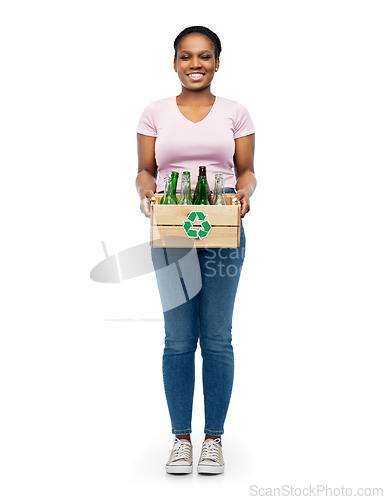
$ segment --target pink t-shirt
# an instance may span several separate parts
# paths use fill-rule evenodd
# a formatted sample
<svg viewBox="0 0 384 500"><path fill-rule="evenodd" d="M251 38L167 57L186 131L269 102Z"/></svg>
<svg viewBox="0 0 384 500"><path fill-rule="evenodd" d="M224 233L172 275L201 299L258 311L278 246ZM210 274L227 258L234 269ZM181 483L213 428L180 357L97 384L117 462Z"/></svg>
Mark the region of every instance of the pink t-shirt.
<svg viewBox="0 0 384 500"><path fill-rule="evenodd" d="M170 171L179 172L178 191L180 187L180 180L182 171L191 171L191 188L195 187L197 180L199 166L206 166L207 177L210 189L214 189L215 173L219 171L223 173L225 188L235 188L236 181L233 158L235 150L235 139L255 132L252 120L246 108L238 102L217 96L209 113L202 121L195 123L189 120L182 114L177 105L175 95L152 103L146 107L139 121L137 132L144 135L156 137L155 148L155 157L158 168L157 191L163 191L165 172Z"/></svg>

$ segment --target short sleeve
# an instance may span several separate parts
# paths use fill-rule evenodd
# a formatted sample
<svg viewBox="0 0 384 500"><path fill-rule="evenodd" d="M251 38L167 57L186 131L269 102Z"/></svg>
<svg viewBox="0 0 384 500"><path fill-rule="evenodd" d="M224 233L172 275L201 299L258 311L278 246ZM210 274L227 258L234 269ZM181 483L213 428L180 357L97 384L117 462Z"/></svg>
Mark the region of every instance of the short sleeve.
<svg viewBox="0 0 384 500"><path fill-rule="evenodd" d="M148 136L157 137L157 132L155 116L155 103L153 102L145 108L142 114L137 127L137 133L143 134Z"/></svg>
<svg viewBox="0 0 384 500"><path fill-rule="evenodd" d="M242 104L237 103L237 107L234 126L234 139L239 138L248 135L253 134L255 131L251 116L245 106L241 105Z"/></svg>

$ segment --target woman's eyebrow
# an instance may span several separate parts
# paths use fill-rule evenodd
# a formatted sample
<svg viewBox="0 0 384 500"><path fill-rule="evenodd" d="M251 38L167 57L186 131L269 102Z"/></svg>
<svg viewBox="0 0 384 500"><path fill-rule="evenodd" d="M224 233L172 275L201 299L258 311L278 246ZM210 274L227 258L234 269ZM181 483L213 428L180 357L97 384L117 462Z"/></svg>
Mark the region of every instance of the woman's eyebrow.
<svg viewBox="0 0 384 500"><path fill-rule="evenodd" d="M208 53L212 53L214 52L208 49L207 50L203 50L198 52L199 54ZM180 53L185 53L189 54L191 52L187 50L181 50Z"/></svg>

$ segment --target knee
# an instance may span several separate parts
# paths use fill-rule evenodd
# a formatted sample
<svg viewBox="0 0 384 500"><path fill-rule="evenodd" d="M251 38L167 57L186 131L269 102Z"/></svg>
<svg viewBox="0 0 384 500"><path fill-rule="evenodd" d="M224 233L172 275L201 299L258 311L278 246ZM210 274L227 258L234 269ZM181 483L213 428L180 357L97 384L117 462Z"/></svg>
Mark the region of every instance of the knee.
<svg viewBox="0 0 384 500"><path fill-rule="evenodd" d="M215 354L224 354L232 356L233 355L232 338L231 334L227 333L219 336L213 335L207 335L201 336L200 341L200 345L201 351L203 356L210 353Z"/></svg>
<svg viewBox="0 0 384 500"><path fill-rule="evenodd" d="M188 337L167 335L165 338L164 351L164 355L171 354L182 354L196 351L197 343L197 339L192 336Z"/></svg>

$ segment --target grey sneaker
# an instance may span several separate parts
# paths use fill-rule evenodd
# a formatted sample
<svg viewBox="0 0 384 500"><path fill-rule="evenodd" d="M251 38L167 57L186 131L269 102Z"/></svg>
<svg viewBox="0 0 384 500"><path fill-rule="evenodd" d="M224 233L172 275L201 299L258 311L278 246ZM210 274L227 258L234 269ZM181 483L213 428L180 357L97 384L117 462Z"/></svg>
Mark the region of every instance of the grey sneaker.
<svg viewBox="0 0 384 500"><path fill-rule="evenodd" d="M175 436L174 442L168 462L166 464L166 472L169 473L181 474L186 473L191 473L193 461L192 456L192 444L188 440L184 439L179 439Z"/></svg>
<svg viewBox="0 0 384 500"><path fill-rule="evenodd" d="M208 439L203 442L202 447L201 455L198 464L197 469L197 473L218 474L224 472L224 462L221 444L220 443L220 437L215 439Z"/></svg>

